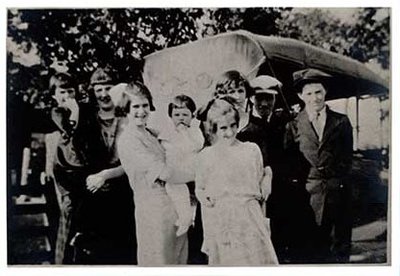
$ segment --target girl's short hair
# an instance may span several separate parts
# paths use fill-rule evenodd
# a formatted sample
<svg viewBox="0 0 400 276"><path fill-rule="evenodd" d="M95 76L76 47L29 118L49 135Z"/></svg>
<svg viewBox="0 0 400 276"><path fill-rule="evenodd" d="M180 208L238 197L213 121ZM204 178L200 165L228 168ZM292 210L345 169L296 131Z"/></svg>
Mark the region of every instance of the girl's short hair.
<svg viewBox="0 0 400 276"><path fill-rule="evenodd" d="M247 79L238 71L234 70L230 70L223 73L220 77L216 84L214 94L214 98L218 98L222 96L227 95L229 89L232 85L232 84L236 87L243 85L245 89L246 98L247 98L251 97L254 93Z"/></svg>
<svg viewBox="0 0 400 276"><path fill-rule="evenodd" d="M193 115L196 110L196 106L194 100L190 97L186 95L182 94L175 97L173 99L169 104L168 107L168 113L169 117L172 117L172 113L173 109L178 108L187 108L190 110Z"/></svg>
<svg viewBox="0 0 400 276"><path fill-rule="evenodd" d="M64 72L58 72L56 73L50 77L49 84L49 91L51 95L54 95L55 91L57 87L66 88L74 88L77 93L78 91L78 87L77 83L73 77L69 74Z"/></svg>
<svg viewBox="0 0 400 276"><path fill-rule="evenodd" d="M121 117L125 117L130 111L131 100L130 97L134 96L143 97L147 99L149 103L150 111L155 111L155 106L154 108L152 96L148 88L142 83L138 81L133 81L127 85L122 98L121 102L116 108L116 115Z"/></svg>
<svg viewBox="0 0 400 276"><path fill-rule="evenodd" d="M233 117L237 125L239 125L239 119L240 121L239 113L238 111L230 101L225 98L223 99L215 99L211 105L207 113L207 121L209 128L209 134L213 136L217 132L218 126L217 124L219 120L223 117Z"/></svg>

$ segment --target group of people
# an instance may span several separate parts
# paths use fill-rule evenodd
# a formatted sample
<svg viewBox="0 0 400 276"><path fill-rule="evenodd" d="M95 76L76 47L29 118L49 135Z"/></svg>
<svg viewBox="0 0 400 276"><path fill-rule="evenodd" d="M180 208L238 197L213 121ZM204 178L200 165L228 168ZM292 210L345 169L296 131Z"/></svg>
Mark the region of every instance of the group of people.
<svg viewBox="0 0 400 276"><path fill-rule="evenodd" d="M261 75L249 81L240 72L232 70L223 73L216 83L214 92L207 104L197 109L194 99L184 94L174 96L169 103L167 116L171 119L171 129L160 132L147 126L148 119L155 110L152 94L142 82L136 81L126 84L117 84L111 70L99 67L90 79L89 98L84 101L76 102L77 85L68 73L57 73L50 78L50 91L58 105L52 109L51 116L55 126L54 136L56 141L47 171L48 175L53 175L59 192L61 213L56 248L56 264L133 264L153 266L195 263L215 265L273 265L281 263L328 263L349 261L351 234L351 182L346 178L351 168L352 148L352 128L347 116L332 111L325 103L326 85L331 76L319 70L310 68L293 73L294 83L305 108L296 116L275 108L276 96L281 94L282 82L270 76ZM192 122L195 117L201 122L199 127Z"/></svg>

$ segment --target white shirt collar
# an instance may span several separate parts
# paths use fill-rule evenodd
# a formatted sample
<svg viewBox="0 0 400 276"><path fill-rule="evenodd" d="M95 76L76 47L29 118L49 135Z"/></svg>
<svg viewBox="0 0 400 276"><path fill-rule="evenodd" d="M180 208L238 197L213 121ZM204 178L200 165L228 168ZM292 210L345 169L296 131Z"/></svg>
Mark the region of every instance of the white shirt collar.
<svg viewBox="0 0 400 276"><path fill-rule="evenodd" d="M326 123L327 114L326 109L326 104L321 111L317 112L319 113L308 114L309 119L316 131L318 136L318 139L321 143L324 131L324 130ZM319 116L318 121L315 120L317 115L318 114L319 114Z"/></svg>
<svg viewBox="0 0 400 276"><path fill-rule="evenodd" d="M262 119L262 118L259 114L255 108L254 107L252 114L253 116L257 118ZM267 120L268 124L270 122L272 115L273 112L271 112L268 117Z"/></svg>
<svg viewBox="0 0 400 276"><path fill-rule="evenodd" d="M316 113L317 112L313 112L309 111L306 107L306 110L308 117L311 122L314 120L318 113L321 117L320 118L324 121L325 121L326 115L326 103L323 108L318 112Z"/></svg>

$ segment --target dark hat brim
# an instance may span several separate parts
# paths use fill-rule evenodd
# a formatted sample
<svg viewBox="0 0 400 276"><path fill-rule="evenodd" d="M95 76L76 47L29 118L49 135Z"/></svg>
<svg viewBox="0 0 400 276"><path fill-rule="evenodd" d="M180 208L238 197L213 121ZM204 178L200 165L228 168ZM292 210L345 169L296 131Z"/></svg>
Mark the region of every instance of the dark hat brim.
<svg viewBox="0 0 400 276"><path fill-rule="evenodd" d="M301 92L301 88L302 89L304 85L312 83L320 83L325 86L330 84L329 83L332 81L332 77L328 76L320 76L316 77L310 77L299 79L293 82L293 88Z"/></svg>

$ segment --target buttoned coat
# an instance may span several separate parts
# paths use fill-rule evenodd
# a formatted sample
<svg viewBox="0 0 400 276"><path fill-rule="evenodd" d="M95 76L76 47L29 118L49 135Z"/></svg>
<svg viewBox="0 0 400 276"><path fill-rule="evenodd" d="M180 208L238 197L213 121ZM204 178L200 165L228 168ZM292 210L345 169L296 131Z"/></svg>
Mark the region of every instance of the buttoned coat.
<svg viewBox="0 0 400 276"><path fill-rule="evenodd" d="M336 205L337 204L342 204L344 199L350 196L349 182L346 178L351 168L353 142L352 131L352 127L347 116L333 111L326 107L327 116L322 138L321 142L305 110L301 111L296 118L291 126L294 141L298 143L301 152L309 163L310 167L308 174L306 188L310 195L310 202L315 214L317 224L320 225L323 217L325 203Z"/></svg>

